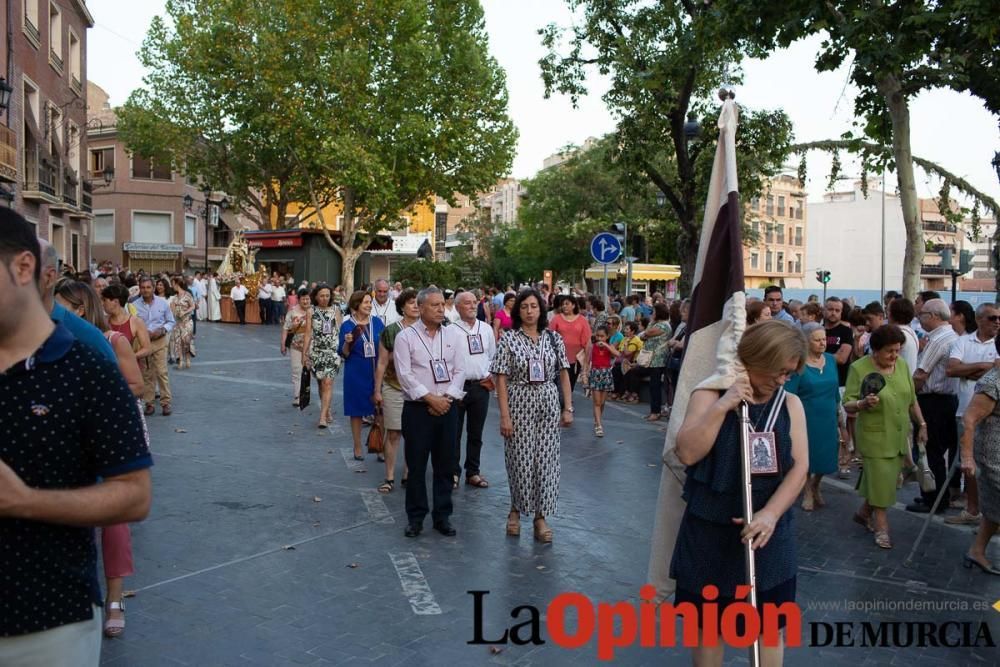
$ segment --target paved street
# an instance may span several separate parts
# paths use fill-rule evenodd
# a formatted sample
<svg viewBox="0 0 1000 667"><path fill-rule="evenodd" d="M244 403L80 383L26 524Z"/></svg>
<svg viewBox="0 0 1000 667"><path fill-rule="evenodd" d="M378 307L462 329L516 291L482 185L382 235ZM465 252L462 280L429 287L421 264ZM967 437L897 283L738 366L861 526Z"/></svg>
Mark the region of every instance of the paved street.
<svg viewBox="0 0 1000 667"><path fill-rule="evenodd" d="M318 431L316 405L302 412L291 407L289 362L278 354L279 328L200 324L197 359L189 371L171 371L175 415L150 417L149 428L155 457L153 510L146 522L132 527L137 573L125 586L137 593L128 602L126 637L104 643L105 665L355 665L596 664L594 643L572 652L552 644L502 647L501 652L465 643L473 638L473 600L467 590L487 590L484 635L494 639L511 623L510 611L521 604L544 608L556 594L574 590L601 601L635 600L645 577L665 422L651 425L640 419L645 406L608 406L603 440L593 437L589 400L576 395L577 424L563 435L560 511L551 521L556 541L546 547L532 541L530 523L523 523L520 539L504 536L508 496L495 403L486 430L483 471L492 487L484 490L462 487L455 493L455 538L444 538L426 526L419 539L405 539L402 488L384 497L373 491L384 475L373 457L355 466L347 420L339 415L334 428ZM846 611L831 608L840 601L863 600L897 603L912 600L964 605L1000 600L1000 579L964 569L960 561L973 529L932 524L912 569L902 567L923 517L892 510L889 520L896 549L877 550L867 532L849 520L858 502L849 481L824 485L829 507L809 515L796 508L800 546L799 601L803 608L805 645L809 621L986 621L995 641L1000 641L1000 613L990 611ZM786 653L789 665L949 665L996 664L996 648L822 648L805 646ZM687 664L685 650L628 648L615 653L620 664ZM744 652L730 650L728 662L745 662ZM904 502L916 493L912 484L898 496ZM338 380L334 406L340 413L341 385ZM1000 550L994 542L991 558L1000 562Z"/></svg>

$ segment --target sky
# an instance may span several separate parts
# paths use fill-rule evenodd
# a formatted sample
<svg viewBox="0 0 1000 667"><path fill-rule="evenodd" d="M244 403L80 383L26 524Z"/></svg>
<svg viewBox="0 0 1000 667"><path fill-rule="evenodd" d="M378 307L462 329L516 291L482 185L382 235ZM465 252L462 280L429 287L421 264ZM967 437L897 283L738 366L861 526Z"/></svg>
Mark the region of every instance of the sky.
<svg viewBox="0 0 1000 667"><path fill-rule="evenodd" d="M616 123L601 99L608 82L595 74L588 80L589 94L574 108L567 97L555 96L546 100L537 62L544 53L536 30L552 22L567 26L573 18L564 0L482 0L491 52L507 74L510 114L521 133L511 175L520 178L530 177L541 168L544 158L570 144L581 144L588 136L598 137L613 130ZM836 138L852 127L854 90L847 85L847 69L818 75L813 66L819 39L799 42L763 61L750 61L744 65L744 83L735 88L737 103L754 108L783 108L793 123L797 142ZM948 91L935 91L920 96L911 102L912 147L914 155L935 161L995 198L1000 196L1000 185L990 163L1000 143L997 121L973 97ZM122 104L132 90L142 85L143 70L136 55L152 18L163 12L164 0L89 0L88 6L97 23L88 38L88 77L110 94L112 106ZM812 201L819 200L826 188L830 157L815 152L808 159L809 179L806 186ZM917 171L917 188L920 197L936 197L940 184ZM851 178L858 176L858 167L845 158L842 173ZM891 188L896 183L890 174L886 181ZM838 189L850 189L850 183L842 182Z"/></svg>

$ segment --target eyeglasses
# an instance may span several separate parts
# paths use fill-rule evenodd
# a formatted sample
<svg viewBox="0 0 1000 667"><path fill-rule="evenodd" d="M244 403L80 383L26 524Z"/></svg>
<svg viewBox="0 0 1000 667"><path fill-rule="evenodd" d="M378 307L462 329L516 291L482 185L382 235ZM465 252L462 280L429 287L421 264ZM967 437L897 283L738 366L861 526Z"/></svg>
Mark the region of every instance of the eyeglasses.
<svg viewBox="0 0 1000 667"><path fill-rule="evenodd" d="M918 315L918 319L926 316L928 317L933 315L933 313L925 311L921 311Z"/></svg>
<svg viewBox="0 0 1000 667"><path fill-rule="evenodd" d="M991 322L1000 322L1000 315L992 315L991 316L987 316L984 318L988 320Z"/></svg>

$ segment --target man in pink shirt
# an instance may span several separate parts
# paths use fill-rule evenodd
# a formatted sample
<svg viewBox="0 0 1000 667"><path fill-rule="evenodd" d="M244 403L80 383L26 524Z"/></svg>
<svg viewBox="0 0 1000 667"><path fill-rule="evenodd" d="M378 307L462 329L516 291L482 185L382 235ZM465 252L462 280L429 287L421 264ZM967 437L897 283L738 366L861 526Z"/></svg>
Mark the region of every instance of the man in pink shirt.
<svg viewBox="0 0 1000 667"><path fill-rule="evenodd" d="M457 402L464 398L465 367L460 347L465 341L457 327L441 327L445 317L445 301L441 289L430 287L420 291L417 298L421 318L396 336L393 352L394 364L405 398L402 416L402 431L406 434L404 450L409 476L405 501L408 523L404 533L407 537L417 537L422 530L424 518L429 511L425 477L429 457L433 465L433 493L434 503L432 515L434 528L443 535L454 536L457 532L449 521L452 510L452 473L454 466L454 443L457 436Z"/></svg>

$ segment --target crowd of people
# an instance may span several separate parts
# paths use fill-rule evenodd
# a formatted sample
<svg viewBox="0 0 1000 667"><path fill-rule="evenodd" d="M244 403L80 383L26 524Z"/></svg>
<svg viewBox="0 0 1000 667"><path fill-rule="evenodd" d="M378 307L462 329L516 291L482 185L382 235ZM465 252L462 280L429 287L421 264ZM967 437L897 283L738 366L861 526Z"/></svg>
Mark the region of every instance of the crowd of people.
<svg viewBox="0 0 1000 667"><path fill-rule="evenodd" d="M727 392L694 391L676 439L678 459L687 466L686 507L671 565L679 600L701 605L704 583L718 585L721 605L733 603L745 539L768 555L758 571L759 600L780 603L795 598L794 503L809 513L824 508L823 476L850 477L857 466L860 506L853 516L880 548L892 548L888 511L902 485L926 472L925 484L907 511L947 513L946 522L980 527L962 562L989 574L1000 574L985 552L1000 523L1000 369L997 346L1000 312L995 304L946 303L934 292L922 292L913 303L895 293L861 307L836 297L802 303L785 301L780 287L769 287L761 300L748 299L746 330L737 352L746 372ZM279 350L290 358L292 406L299 406L304 369L319 389L317 428L329 428L338 413L349 419L354 459L365 460L364 425L379 422L387 434L378 456L385 469L377 492L394 494L398 482L405 492L406 538L420 537L428 513L437 532L454 537L452 494L463 481L471 489L490 489L489 471L482 468L483 433L490 409L497 410L510 498L505 534L517 538L527 517L535 540L550 544L559 494L561 432L574 422L573 392L579 383L591 402L594 437L603 437L606 402L649 403L648 422L669 415L682 366L690 304L658 293L601 298L543 284L493 289L409 288L380 279L351 294L325 283L300 284L274 273L258 294L262 322L279 327ZM0 664L37 654L53 665L71 654L81 665L97 662L100 632L114 638L125 632L123 581L134 572L128 521L142 520L149 508L151 459L144 418L173 412L169 367L188 369L195 354L196 322L219 320L219 285L215 274L155 275L95 271L60 275L56 253L14 212L0 212L0 366L0 389L5 391L0 426L0 538L49 558L5 558L0 563L24 589L0 630ZM746 402L752 426L755 518L748 526L731 521L740 514L739 405ZM55 433L66 450L55 469L31 452ZM106 596L97 587L95 526L100 526ZM244 322L246 289L239 280L230 295ZM81 380L58 389L60 400L51 400L51 384L68 375ZM332 400L339 377L342 406ZM934 489L948 489L941 503Z"/></svg>

